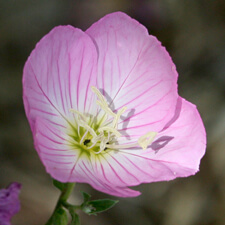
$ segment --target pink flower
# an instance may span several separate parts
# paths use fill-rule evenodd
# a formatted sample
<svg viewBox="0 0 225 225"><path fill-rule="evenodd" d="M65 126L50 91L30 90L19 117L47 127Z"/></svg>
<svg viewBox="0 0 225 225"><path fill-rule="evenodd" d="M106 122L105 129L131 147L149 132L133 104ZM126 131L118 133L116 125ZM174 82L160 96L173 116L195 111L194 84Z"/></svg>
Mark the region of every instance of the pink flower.
<svg viewBox="0 0 225 225"><path fill-rule="evenodd" d="M8 225L12 224L10 222L11 218L14 214L18 213L20 209L20 205L19 198L18 196L21 188L21 184L17 183L13 183L6 189L1 189L0 192L0 224L3 225Z"/></svg>
<svg viewBox="0 0 225 225"><path fill-rule="evenodd" d="M199 169L200 160L205 153L206 137L204 126L195 106L178 96L177 89L177 75L176 68L166 50L155 37L149 35L145 27L122 12L115 12L104 17L94 24L85 32L70 26L60 26L55 28L41 40L31 54L24 67L23 84L23 96L26 114L30 124L36 149L47 171L53 178L63 182L81 182L88 183L97 190L113 195L122 197L137 196L140 192L127 188L138 184L175 179L177 177L185 177L195 174Z"/></svg>

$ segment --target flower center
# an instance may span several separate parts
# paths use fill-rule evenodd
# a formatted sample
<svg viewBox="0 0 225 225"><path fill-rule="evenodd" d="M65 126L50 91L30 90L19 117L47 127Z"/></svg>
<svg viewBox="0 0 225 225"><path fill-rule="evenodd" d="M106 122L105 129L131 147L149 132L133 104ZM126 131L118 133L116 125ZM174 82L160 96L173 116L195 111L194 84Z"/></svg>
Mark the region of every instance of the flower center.
<svg viewBox="0 0 225 225"><path fill-rule="evenodd" d="M76 115L77 129L77 133L79 137L76 141L78 141L79 145L88 150L92 150L96 154L102 153L100 152L110 149L114 150L117 149L127 149L135 147L141 147L145 149L151 144L158 132L150 132L140 137L136 143L121 145L117 145L117 139L122 135L118 130L118 123L122 114L126 111L126 107L121 108L116 114L110 108L105 98L97 88L92 86L91 89L97 96L98 98L96 102L100 109L104 111L104 114L101 119L97 122L97 116L88 116L79 112L79 111L73 109L69 110Z"/></svg>

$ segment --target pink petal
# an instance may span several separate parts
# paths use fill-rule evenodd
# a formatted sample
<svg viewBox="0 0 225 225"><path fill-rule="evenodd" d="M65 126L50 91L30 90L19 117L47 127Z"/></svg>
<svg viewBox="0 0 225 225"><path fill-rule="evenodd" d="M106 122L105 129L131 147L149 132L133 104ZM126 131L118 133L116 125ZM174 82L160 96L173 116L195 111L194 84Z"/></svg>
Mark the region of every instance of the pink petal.
<svg viewBox="0 0 225 225"><path fill-rule="evenodd" d="M86 31L94 40L98 49L99 56L98 61L98 76L97 80L98 88L102 89L102 93L108 98L109 102L113 101L111 107L116 110L124 106L128 108L119 127L128 137L133 137L138 134L140 136L149 131L160 131L166 123L170 120L173 115L177 99L177 73L174 65L170 57L165 49L155 37L149 35L145 27L125 14L120 12L116 12L106 16L93 25Z"/></svg>
<svg viewBox="0 0 225 225"><path fill-rule="evenodd" d="M192 175L198 172L201 159L205 153L206 147L206 134L205 129L200 116L196 108L197 107L184 99L180 98L178 100L175 116L172 120L157 137L154 143L152 143L152 149L156 152L151 157L159 162L165 162L166 165L175 164L177 165L169 168L175 173L175 177L182 176L187 176ZM165 139L170 141L164 146L161 144L165 143ZM177 167L177 169L173 169L173 167ZM175 122L172 121L175 120Z"/></svg>
<svg viewBox="0 0 225 225"><path fill-rule="evenodd" d="M55 28L41 40L31 54L24 67L23 84L24 91L23 95L25 110L31 126L32 130L34 129L34 124L37 117L45 118L59 125L65 124L68 118L73 119L72 113L69 111L71 108L76 109L82 112L90 110L90 105L93 94L90 90L90 86L96 85L96 62L97 56L96 49L91 39L85 33L78 29L68 26L60 26Z"/></svg>
<svg viewBox="0 0 225 225"><path fill-rule="evenodd" d="M113 181L114 184L118 189L122 186L133 186L142 183L161 181L174 179L177 177L186 177L195 174L199 169L200 161L205 152L206 146L206 136L203 124L196 107L183 99L179 98L176 113L173 119L162 132L158 134L157 139L152 144L148 150L122 150L118 152L112 152L107 153L112 157L107 160L115 170L118 177L116 178L114 171L110 170L108 166L104 164L104 176L107 177L107 182ZM98 176L102 175L100 169L99 170ZM101 179L104 179L103 174Z"/></svg>

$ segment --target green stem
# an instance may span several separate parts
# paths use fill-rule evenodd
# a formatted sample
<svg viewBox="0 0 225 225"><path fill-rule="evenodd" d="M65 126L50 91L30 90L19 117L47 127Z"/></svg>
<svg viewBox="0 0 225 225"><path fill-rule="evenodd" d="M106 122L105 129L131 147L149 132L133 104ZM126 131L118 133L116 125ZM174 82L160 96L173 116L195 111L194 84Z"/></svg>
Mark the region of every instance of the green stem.
<svg viewBox="0 0 225 225"><path fill-rule="evenodd" d="M65 205L67 200L69 197L74 188L75 184L76 183L66 183L63 190L62 191L59 198L56 206L52 215L46 224L47 225L52 225L52 220L54 215L57 210Z"/></svg>
<svg viewBox="0 0 225 225"><path fill-rule="evenodd" d="M76 183L67 183L61 194L59 198L58 203L61 202L66 202L74 188L75 184Z"/></svg>

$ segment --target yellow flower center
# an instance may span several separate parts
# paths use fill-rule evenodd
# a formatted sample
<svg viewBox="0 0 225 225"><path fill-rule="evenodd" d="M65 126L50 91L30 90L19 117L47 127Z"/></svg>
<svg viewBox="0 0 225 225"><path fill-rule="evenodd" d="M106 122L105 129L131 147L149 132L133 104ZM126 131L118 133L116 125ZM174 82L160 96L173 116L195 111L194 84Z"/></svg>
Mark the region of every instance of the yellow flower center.
<svg viewBox="0 0 225 225"><path fill-rule="evenodd" d="M150 132L140 137L136 143L120 145L117 144L117 139L122 135L118 130L118 123L122 114L126 111L126 107L121 108L117 113L114 113L109 107L107 102L105 98L97 88L92 86L91 89L98 97L97 103L102 111L103 109L105 113L102 118L97 122L96 117L92 116L88 116L79 112L79 111L73 109L69 110L76 115L77 128L76 131L78 138L74 138L76 145L79 144L83 148L87 150L92 150L96 154L98 154L105 150L113 149L111 150L127 149L140 146L141 148L146 149L152 142L157 134L157 132Z"/></svg>

